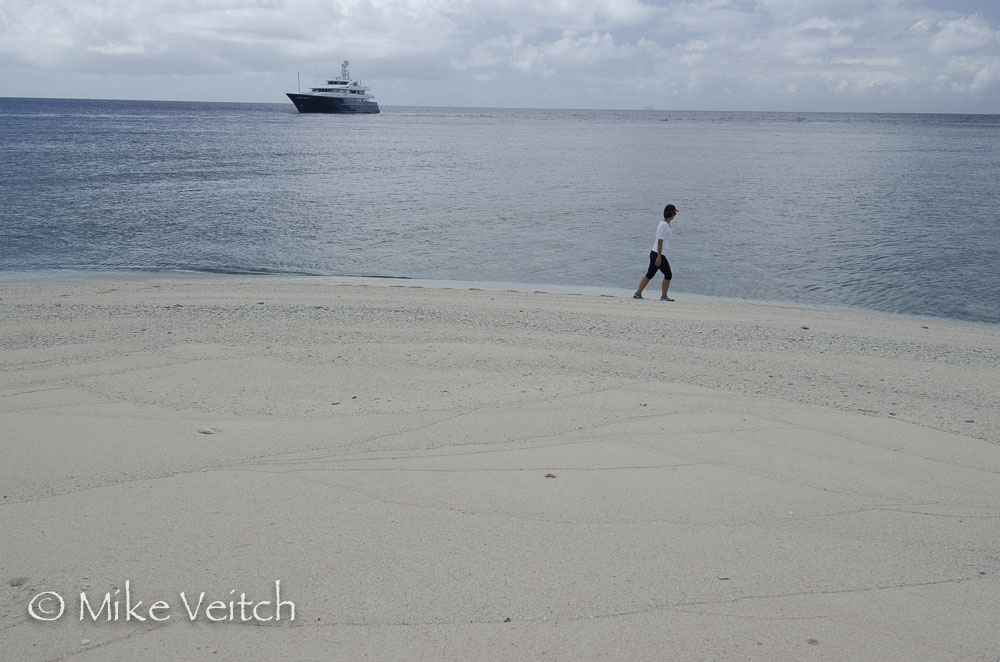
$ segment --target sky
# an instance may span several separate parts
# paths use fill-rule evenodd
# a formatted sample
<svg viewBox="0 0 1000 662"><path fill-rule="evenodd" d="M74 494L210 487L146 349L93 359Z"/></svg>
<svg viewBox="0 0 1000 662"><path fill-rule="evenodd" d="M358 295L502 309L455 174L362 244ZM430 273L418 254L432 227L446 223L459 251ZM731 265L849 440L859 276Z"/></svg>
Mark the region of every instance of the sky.
<svg viewBox="0 0 1000 662"><path fill-rule="evenodd" d="M283 93L308 88L322 77L339 74L341 60L351 60L351 75L370 87L382 106L429 106L609 109L1000 113L1000 0L92 0L0 0L0 96L288 103Z"/></svg>

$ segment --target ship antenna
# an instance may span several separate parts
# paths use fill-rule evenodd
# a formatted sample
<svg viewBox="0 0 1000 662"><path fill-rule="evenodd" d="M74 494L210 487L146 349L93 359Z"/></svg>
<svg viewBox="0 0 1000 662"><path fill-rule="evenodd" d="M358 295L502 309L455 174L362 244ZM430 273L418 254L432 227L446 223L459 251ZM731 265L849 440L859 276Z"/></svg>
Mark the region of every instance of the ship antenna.
<svg viewBox="0 0 1000 662"><path fill-rule="evenodd" d="M345 59L342 64L342 79L346 80L350 80L349 75L349 60Z"/></svg>

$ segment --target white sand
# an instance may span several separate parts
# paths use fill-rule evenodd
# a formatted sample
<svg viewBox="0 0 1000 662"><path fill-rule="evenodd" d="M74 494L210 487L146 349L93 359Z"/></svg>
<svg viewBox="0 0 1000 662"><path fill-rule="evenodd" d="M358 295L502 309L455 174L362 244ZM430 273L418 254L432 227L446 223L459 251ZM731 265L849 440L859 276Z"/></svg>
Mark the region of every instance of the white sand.
<svg viewBox="0 0 1000 662"><path fill-rule="evenodd" d="M340 285L318 282L164 277L153 280L0 285L0 659L19 660L997 660L1000 646L1000 328L917 318L681 298L673 304L608 297ZM278 579L283 599L295 602L295 620L234 622L189 621L178 594L215 600L273 600ZM143 615L157 599L169 603L169 621L139 622L78 620L82 586L94 606L127 581ZM33 597L48 590L65 596L67 613L57 622L35 622L27 611Z"/></svg>

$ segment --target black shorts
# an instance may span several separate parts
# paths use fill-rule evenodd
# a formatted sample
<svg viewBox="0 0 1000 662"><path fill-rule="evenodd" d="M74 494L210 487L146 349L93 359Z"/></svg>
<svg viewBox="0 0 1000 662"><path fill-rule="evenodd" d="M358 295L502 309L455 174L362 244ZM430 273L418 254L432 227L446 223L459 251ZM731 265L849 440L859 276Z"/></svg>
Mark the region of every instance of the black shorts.
<svg viewBox="0 0 1000 662"><path fill-rule="evenodd" d="M652 279L658 270L663 273L665 279L669 281L672 277L672 273L668 260L665 256L662 257L659 268L656 265L657 251L650 251L649 266L646 273L646 279Z"/></svg>

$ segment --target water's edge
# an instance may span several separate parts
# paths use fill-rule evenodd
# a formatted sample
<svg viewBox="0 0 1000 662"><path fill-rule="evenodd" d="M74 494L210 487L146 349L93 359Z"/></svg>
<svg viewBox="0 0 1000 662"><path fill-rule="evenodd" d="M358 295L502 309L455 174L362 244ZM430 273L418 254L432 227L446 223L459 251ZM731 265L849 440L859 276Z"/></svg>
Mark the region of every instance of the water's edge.
<svg viewBox="0 0 1000 662"><path fill-rule="evenodd" d="M408 287L441 290L466 290L613 298L631 298L633 290L624 288L539 283L428 279L388 276L336 276L282 273L231 273L211 271L135 270L59 270L0 271L0 286L42 284L145 284L190 282L232 284L265 281L276 283L310 283L382 287ZM1000 328L1000 323L973 321L936 316L889 312L861 307L805 303L792 301L750 299L687 293L680 289L672 289L670 293L678 299L673 305L683 305L684 300L706 304L737 304L785 309L791 311L858 314L925 325L930 322L994 330ZM659 287L654 285L656 297L647 295L646 300L657 302Z"/></svg>

